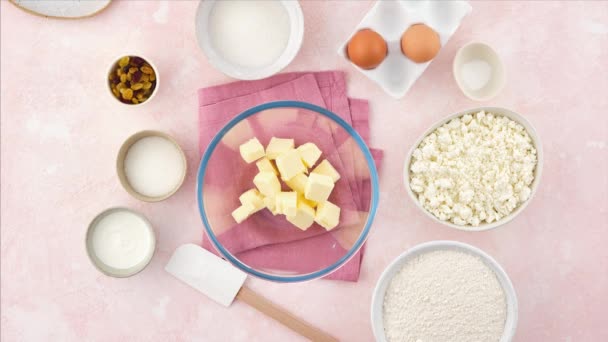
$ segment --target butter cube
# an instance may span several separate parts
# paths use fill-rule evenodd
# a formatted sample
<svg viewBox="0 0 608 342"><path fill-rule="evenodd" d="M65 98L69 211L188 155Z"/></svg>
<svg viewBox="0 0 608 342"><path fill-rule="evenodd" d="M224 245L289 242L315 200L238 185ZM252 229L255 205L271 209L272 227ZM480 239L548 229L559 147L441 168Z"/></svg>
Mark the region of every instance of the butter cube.
<svg viewBox="0 0 608 342"><path fill-rule="evenodd" d="M303 202L299 202L297 208L296 214L292 216L287 216L287 220L298 228L302 230L306 230L314 223L315 215L315 209Z"/></svg>
<svg viewBox="0 0 608 342"><path fill-rule="evenodd" d="M254 213L264 208L265 206L263 201L264 197L261 195L257 189L253 188L245 192L239 197L239 201L244 205L245 204L252 204L255 210Z"/></svg>
<svg viewBox="0 0 608 342"><path fill-rule="evenodd" d="M265 206L272 214L276 216L276 215L280 213L277 211L276 204L276 198L274 197L264 197L263 201Z"/></svg>
<svg viewBox="0 0 608 342"><path fill-rule="evenodd" d="M304 193L306 184L308 182L308 178L309 177L304 174L301 173L288 180L285 181L286 185L291 189L299 193Z"/></svg>
<svg viewBox="0 0 608 342"><path fill-rule="evenodd" d="M290 180L298 174L303 173L307 170L300 157L299 153L295 150L289 150L276 158L276 164L282 179L286 181Z"/></svg>
<svg viewBox="0 0 608 342"><path fill-rule="evenodd" d="M290 150L294 149L294 139L284 139L272 137L266 149L266 155L268 159L272 160L276 159L279 155L283 154Z"/></svg>
<svg viewBox="0 0 608 342"><path fill-rule="evenodd" d="M242 157L247 163L250 163L264 157L265 153L264 152L264 148L257 138L253 138L248 141L240 146L239 150Z"/></svg>
<svg viewBox="0 0 608 342"><path fill-rule="evenodd" d="M340 208L334 204L328 201L318 204L315 218L315 222L316 222L328 231L334 228L338 225L339 221L340 213Z"/></svg>
<svg viewBox="0 0 608 342"><path fill-rule="evenodd" d="M314 201L306 199L303 194L303 191L302 193L298 193L298 203L302 202L313 208L315 208L316 207L318 203Z"/></svg>
<svg viewBox="0 0 608 342"><path fill-rule="evenodd" d="M269 158L265 157L256 162L257 169L261 172L272 172L276 175L278 175L279 174L277 169L273 162L268 159Z"/></svg>
<svg viewBox="0 0 608 342"><path fill-rule="evenodd" d="M330 163L329 161L325 159L310 173L314 173L329 176L331 177L334 183L338 181L340 179L340 175L336 170Z"/></svg>
<svg viewBox="0 0 608 342"><path fill-rule="evenodd" d="M314 201L320 203L326 201L331 193L334 187L334 183L331 177L321 174L311 173L308 178L308 181L306 185L304 194L306 199Z"/></svg>
<svg viewBox="0 0 608 342"><path fill-rule="evenodd" d="M299 152L300 156L306 167L310 168L317 162L320 157L322 153L320 149L313 143L308 142L302 145L297 148L298 153Z"/></svg>
<svg viewBox="0 0 608 342"><path fill-rule="evenodd" d="M232 215L237 224L240 224L252 214L254 213L255 209L253 205L249 203L247 203L242 205L236 209L232 212Z"/></svg>
<svg viewBox="0 0 608 342"><path fill-rule="evenodd" d="M279 193L281 189L281 185L277 177L274 173L270 172L260 172L255 176L253 181L259 192L268 197L275 197L277 193Z"/></svg>
<svg viewBox="0 0 608 342"><path fill-rule="evenodd" d="M296 215L297 211L297 192L282 192L276 195L276 210L280 213L284 214L288 216L292 216Z"/></svg>

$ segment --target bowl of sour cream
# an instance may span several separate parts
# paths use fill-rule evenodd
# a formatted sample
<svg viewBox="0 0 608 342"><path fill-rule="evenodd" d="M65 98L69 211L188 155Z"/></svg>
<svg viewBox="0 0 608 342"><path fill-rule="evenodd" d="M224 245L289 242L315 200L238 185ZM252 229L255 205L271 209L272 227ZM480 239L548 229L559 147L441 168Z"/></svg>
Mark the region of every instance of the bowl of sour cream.
<svg viewBox="0 0 608 342"><path fill-rule="evenodd" d="M199 3L195 19L195 28L198 43L211 65L228 76L238 79L247 80L262 79L277 73L287 66L296 56L301 46L304 32L304 21L301 7L297 1L282 0L278 1L258 0L246 1L242 0L228 1L206 0Z"/></svg>
<svg viewBox="0 0 608 342"><path fill-rule="evenodd" d="M154 253L156 242L154 231L148 220L143 215L126 208L116 207L105 210L94 218L88 228L85 241L87 253L94 266L103 273L109 276L121 278L131 276L143 270L149 263Z"/></svg>

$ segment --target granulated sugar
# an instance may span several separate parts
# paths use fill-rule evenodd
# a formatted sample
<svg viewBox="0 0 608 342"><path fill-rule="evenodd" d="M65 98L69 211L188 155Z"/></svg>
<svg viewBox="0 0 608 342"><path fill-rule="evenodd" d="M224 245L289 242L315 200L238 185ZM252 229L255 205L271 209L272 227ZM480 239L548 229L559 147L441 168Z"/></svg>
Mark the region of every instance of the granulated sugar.
<svg viewBox="0 0 608 342"><path fill-rule="evenodd" d="M426 252L408 262L396 274L388 286L384 300L383 311L384 328L388 341L436 342L447 341L499 341L503 333L507 312L505 294L494 272L479 258L473 255L453 250Z"/></svg>

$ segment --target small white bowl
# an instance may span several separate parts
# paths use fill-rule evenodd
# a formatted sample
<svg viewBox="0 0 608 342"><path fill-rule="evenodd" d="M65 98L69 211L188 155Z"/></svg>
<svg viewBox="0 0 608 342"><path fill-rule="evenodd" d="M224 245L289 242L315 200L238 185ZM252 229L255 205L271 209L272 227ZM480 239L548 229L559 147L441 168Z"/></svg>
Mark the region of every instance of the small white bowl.
<svg viewBox="0 0 608 342"><path fill-rule="evenodd" d="M496 107L480 107L458 112L440 120L431 126L422 136L418 138L406 157L404 168L404 180L407 192L412 200L421 211L436 222L443 224L450 227L465 231L483 231L495 228L507 223L519 215L530 202L536 193L542 173L543 165L543 153L541 141L531 123L519 114L504 108ZM534 173L534 179L530 187L531 191L529 198L508 215L497 221L490 223L482 223L477 227L469 225L461 226L448 221L441 220L425 209L420 203L410 186L410 166L414 150L419 146L423 139L436 129L454 118L469 114L473 114L482 111L506 117L522 125L528 133L537 152L537 164Z"/></svg>
<svg viewBox="0 0 608 342"><path fill-rule="evenodd" d="M481 250L470 245L454 241L431 241L414 246L399 256L384 270L377 283L372 297L371 310L371 320L374 336L376 341L381 342L387 341L383 324L383 308L385 293L392 279L399 270L410 260L424 253L440 250L454 250L464 252L478 257L493 271L502 287L506 297L507 313L504 332L499 342L510 342L516 331L518 316L518 305L516 293L510 280L503 268L490 256Z"/></svg>
<svg viewBox="0 0 608 342"><path fill-rule="evenodd" d="M498 54L487 44L477 42L473 42L465 45L459 49L453 61L453 74L457 84L463 93L472 100L481 101L485 101L490 99L497 95L502 89L506 83L505 68ZM464 79L463 74L464 65L475 60L479 60L487 62L491 70L491 74L487 83L482 87L478 89L474 89L469 86Z"/></svg>
<svg viewBox="0 0 608 342"><path fill-rule="evenodd" d="M218 0L207 0L200 1L195 18L195 27L198 44L203 51L211 65L226 75L236 79L247 80L251 80L262 79L273 75L279 72L287 66L296 56L302 44L304 32L304 19L302 11L298 1L280 0L288 14L290 22L290 36L286 46L282 53L274 63L263 67L247 67L234 64L226 60L221 54L217 52L212 43L208 28L209 18L215 5Z"/></svg>
<svg viewBox="0 0 608 342"><path fill-rule="evenodd" d="M146 57L141 54L135 53L126 53L120 55L113 59L108 68L104 78L106 83L109 94L117 103L122 104L127 106L140 107L150 102L156 95L159 90L160 84L160 77L158 69L155 65L150 59ZM131 104L125 103L116 98L112 91L110 83L108 79L109 76L120 59L125 56L136 57L141 58L151 66L154 71L156 78L155 82L156 82L155 88L148 98L148 99L143 102L136 104Z"/></svg>
<svg viewBox="0 0 608 342"><path fill-rule="evenodd" d="M142 271L150 262L154 254L156 247L156 239L154 231L149 221L141 214L125 207L113 207L108 209L107 209L97 215L88 226L85 238L85 247L90 261L99 271L108 276L119 278L124 278L132 276ZM147 255L137 264L129 268L115 268L106 264L96 256L93 240L93 234L100 220L109 215L120 211L127 212L140 218L147 227L151 239Z"/></svg>

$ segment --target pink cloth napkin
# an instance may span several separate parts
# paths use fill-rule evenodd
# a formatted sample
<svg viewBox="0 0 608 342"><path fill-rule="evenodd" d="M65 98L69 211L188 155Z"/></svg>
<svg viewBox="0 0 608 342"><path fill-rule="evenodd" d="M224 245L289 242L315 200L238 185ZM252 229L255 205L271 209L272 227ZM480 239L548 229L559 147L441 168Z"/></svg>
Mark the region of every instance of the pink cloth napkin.
<svg viewBox="0 0 608 342"><path fill-rule="evenodd" d="M282 100L293 100L307 102L326 108L341 117L355 128L369 145L369 109L367 101L347 98L345 77L342 72L331 72L281 74L267 79L256 81L241 81L199 90L199 146L202 153L218 130L234 117L245 110L261 103ZM338 235L318 227L314 227L304 232L292 229L273 230L271 234L254 221L257 214L241 224L237 225L218 236L219 241L243 262L271 268L302 272L318 267L324 267L341 257L346 252L338 242ZM321 140L338 146L326 150L337 150L335 154L326 157L343 172L348 173L342 176L346 181L337 183L331 199L342 207L341 224L357 215L359 211L367 212L371 193L370 180L358 171L362 169L356 165L352 147L344 142L348 136L344 136L343 132L332 131L330 137ZM346 264L325 278L332 279L354 281L358 280L363 249L352 257ZM266 224L278 225L286 224L284 219L275 218L270 214L259 219L277 221ZM371 149L377 167L382 158L382 150ZM203 247L217 254L208 238L204 236ZM208 179L218 180L224 178L207 175ZM294 126L285 128L291 130L299 128ZM226 152L238 155L238 151ZM348 233L342 232L342 238ZM335 248L326 248L327 244ZM230 158L238 161L240 158Z"/></svg>

